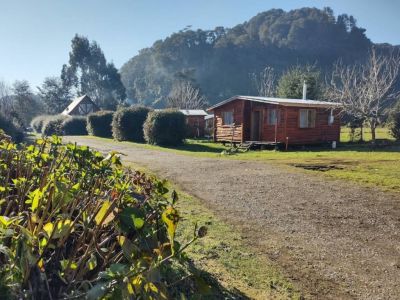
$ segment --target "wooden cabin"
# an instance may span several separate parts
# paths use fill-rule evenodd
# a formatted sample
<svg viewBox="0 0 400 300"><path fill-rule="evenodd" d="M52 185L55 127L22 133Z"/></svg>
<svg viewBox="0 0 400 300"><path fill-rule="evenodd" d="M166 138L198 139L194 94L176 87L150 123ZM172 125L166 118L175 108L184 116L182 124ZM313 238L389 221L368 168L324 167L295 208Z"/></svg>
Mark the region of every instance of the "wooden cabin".
<svg viewBox="0 0 400 300"><path fill-rule="evenodd" d="M85 116L91 113L96 112L100 110L98 106L93 102L89 96L85 95L82 96L74 99L68 106L61 114L65 115L74 116Z"/></svg>
<svg viewBox="0 0 400 300"><path fill-rule="evenodd" d="M204 137L205 133L205 118L208 114L203 110L193 109L182 109L178 111L182 112L185 115L187 127L187 137L192 138L197 138Z"/></svg>
<svg viewBox="0 0 400 300"><path fill-rule="evenodd" d="M298 99L287 99L249 96L235 96L210 107L208 111L214 113L214 141L219 142L228 142L241 143L252 142L262 144L315 144L329 142L339 142L340 136L340 117L341 105L336 103L321 101Z"/></svg>

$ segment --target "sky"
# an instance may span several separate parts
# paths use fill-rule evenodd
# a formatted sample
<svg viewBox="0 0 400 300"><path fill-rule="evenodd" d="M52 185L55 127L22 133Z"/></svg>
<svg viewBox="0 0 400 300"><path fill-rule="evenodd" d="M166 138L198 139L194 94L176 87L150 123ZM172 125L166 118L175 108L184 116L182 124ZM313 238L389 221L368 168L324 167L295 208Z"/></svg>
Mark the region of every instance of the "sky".
<svg viewBox="0 0 400 300"><path fill-rule="evenodd" d="M162 39L190 25L195 29L212 29L218 26L231 27L248 20L260 12L275 8L287 10L304 7L313 7L322 8L330 5L336 15L346 13L354 16L358 22L358 26L365 28L367 36L375 43L387 42L396 45L400 44L400 0L248 0L46 0L0 0L0 79L10 84L15 80L28 80L34 88L42 83L46 76L59 76L62 65L68 61L71 40L76 33L97 41L103 50L108 61L112 61L119 68L142 48L149 47L157 40Z"/></svg>

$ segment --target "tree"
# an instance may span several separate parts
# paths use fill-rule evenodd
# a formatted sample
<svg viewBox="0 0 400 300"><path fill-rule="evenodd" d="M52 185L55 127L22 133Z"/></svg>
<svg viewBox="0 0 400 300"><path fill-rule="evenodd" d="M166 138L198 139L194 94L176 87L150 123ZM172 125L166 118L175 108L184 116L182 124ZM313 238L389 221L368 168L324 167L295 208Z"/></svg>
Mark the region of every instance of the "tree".
<svg viewBox="0 0 400 300"><path fill-rule="evenodd" d="M190 82L186 81L177 81L173 87L168 97L168 101L167 105L171 108L184 109L199 109L204 108L207 104L206 98L202 95L200 89L193 86Z"/></svg>
<svg viewBox="0 0 400 300"><path fill-rule="evenodd" d="M27 126L34 116L38 115L42 111L42 107L40 102L38 102L36 98L31 89L29 82L25 80L19 81L18 80L13 83L12 89L13 95L13 109L14 111L22 122L23 123L20 125Z"/></svg>
<svg viewBox="0 0 400 300"><path fill-rule="evenodd" d="M11 89L4 81L0 81L0 112L3 113L4 116L9 116L10 114L13 110L13 105L11 93Z"/></svg>
<svg viewBox="0 0 400 300"><path fill-rule="evenodd" d="M373 144L376 139L376 128L385 114L385 111L392 101L399 95L399 91L396 85L398 79L400 68L400 54L392 52L386 55L381 55L377 54L375 49L372 49L368 58L364 64L355 64L350 66L346 66L340 62L335 64L327 89L326 98L342 103L345 111L357 119L364 120L369 124L371 131Z"/></svg>
<svg viewBox="0 0 400 300"><path fill-rule="evenodd" d="M319 99L322 94L322 87L320 79L320 72L313 66L308 65L306 66L301 66L297 65L297 66L290 68L279 80L277 90L277 95L282 98L302 99L303 93L303 86L305 82L307 86L307 99Z"/></svg>
<svg viewBox="0 0 400 300"><path fill-rule="evenodd" d="M258 75L255 73L251 74L251 78L259 96L270 97L274 97L276 92L276 75L274 70L272 67L266 66Z"/></svg>
<svg viewBox="0 0 400 300"><path fill-rule="evenodd" d="M67 85L64 85L61 79L57 77L47 77L44 81L41 87L38 87L39 95L46 106L47 113L54 114L58 114L62 112L66 108L70 102L72 96L70 90Z"/></svg>
<svg viewBox="0 0 400 300"><path fill-rule="evenodd" d="M61 79L64 87L75 88L75 93L80 95L87 94L96 104L105 109L115 109L116 106L124 102L126 97L125 89L121 81L120 75L113 63L107 63L106 59L99 45L94 41L91 42L85 37L77 35L72 39L72 49L69 55L69 64L63 66L61 74Z"/></svg>

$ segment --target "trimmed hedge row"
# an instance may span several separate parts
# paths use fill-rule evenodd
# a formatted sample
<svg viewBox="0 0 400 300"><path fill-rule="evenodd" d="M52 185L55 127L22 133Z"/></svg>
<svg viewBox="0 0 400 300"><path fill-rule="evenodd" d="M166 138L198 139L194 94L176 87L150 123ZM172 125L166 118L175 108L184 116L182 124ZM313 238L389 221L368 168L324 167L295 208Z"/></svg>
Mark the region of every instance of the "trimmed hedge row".
<svg viewBox="0 0 400 300"><path fill-rule="evenodd" d="M119 109L118 111L114 113L112 124L112 134L114 138L118 141L123 141L144 142L143 126L150 111L150 109L146 107L140 106L134 106L132 107Z"/></svg>
<svg viewBox="0 0 400 300"><path fill-rule="evenodd" d="M58 135L62 135L62 124L67 117L68 116L60 115L54 115L52 116L46 116L48 117L44 119L42 126L42 130L41 131L43 136L50 136L55 134Z"/></svg>
<svg viewBox="0 0 400 300"><path fill-rule="evenodd" d="M43 115L36 117L32 120L31 125L35 132L40 133L45 136L49 136L54 134L59 135L87 135L86 124L87 124L86 117L80 116L51 115Z"/></svg>
<svg viewBox="0 0 400 300"><path fill-rule="evenodd" d="M144 135L145 139L149 144L153 144L165 146L172 146L179 145L183 143L186 135L186 123L184 114L176 110L165 110L161 111L156 111L150 112L144 124Z"/></svg>
<svg viewBox="0 0 400 300"><path fill-rule="evenodd" d="M89 135L97 136L102 137L112 137L112 128L111 126L114 112L110 111L100 111L98 112L89 114L87 117L87 131Z"/></svg>
<svg viewBox="0 0 400 300"><path fill-rule="evenodd" d="M87 118L84 116L72 116L67 118L62 122L61 126L61 130L63 134L64 135L86 135L88 134L87 129Z"/></svg>

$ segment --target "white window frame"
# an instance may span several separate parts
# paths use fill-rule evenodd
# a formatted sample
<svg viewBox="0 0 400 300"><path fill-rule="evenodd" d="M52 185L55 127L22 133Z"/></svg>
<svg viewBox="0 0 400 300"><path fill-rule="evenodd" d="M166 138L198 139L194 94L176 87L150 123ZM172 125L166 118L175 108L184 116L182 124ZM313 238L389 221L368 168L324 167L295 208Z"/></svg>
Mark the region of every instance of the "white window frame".
<svg viewBox="0 0 400 300"><path fill-rule="evenodd" d="M299 112L299 128L315 128L316 118L317 116L316 109L300 109ZM305 118L304 116L305 113Z"/></svg>
<svg viewBox="0 0 400 300"><path fill-rule="evenodd" d="M279 124L279 116L278 109L274 108L272 109L267 109L267 124L270 125L275 125Z"/></svg>
<svg viewBox="0 0 400 300"><path fill-rule="evenodd" d="M231 109L231 111L223 111L222 114L222 121L223 125L233 125L234 123L234 113Z"/></svg>

